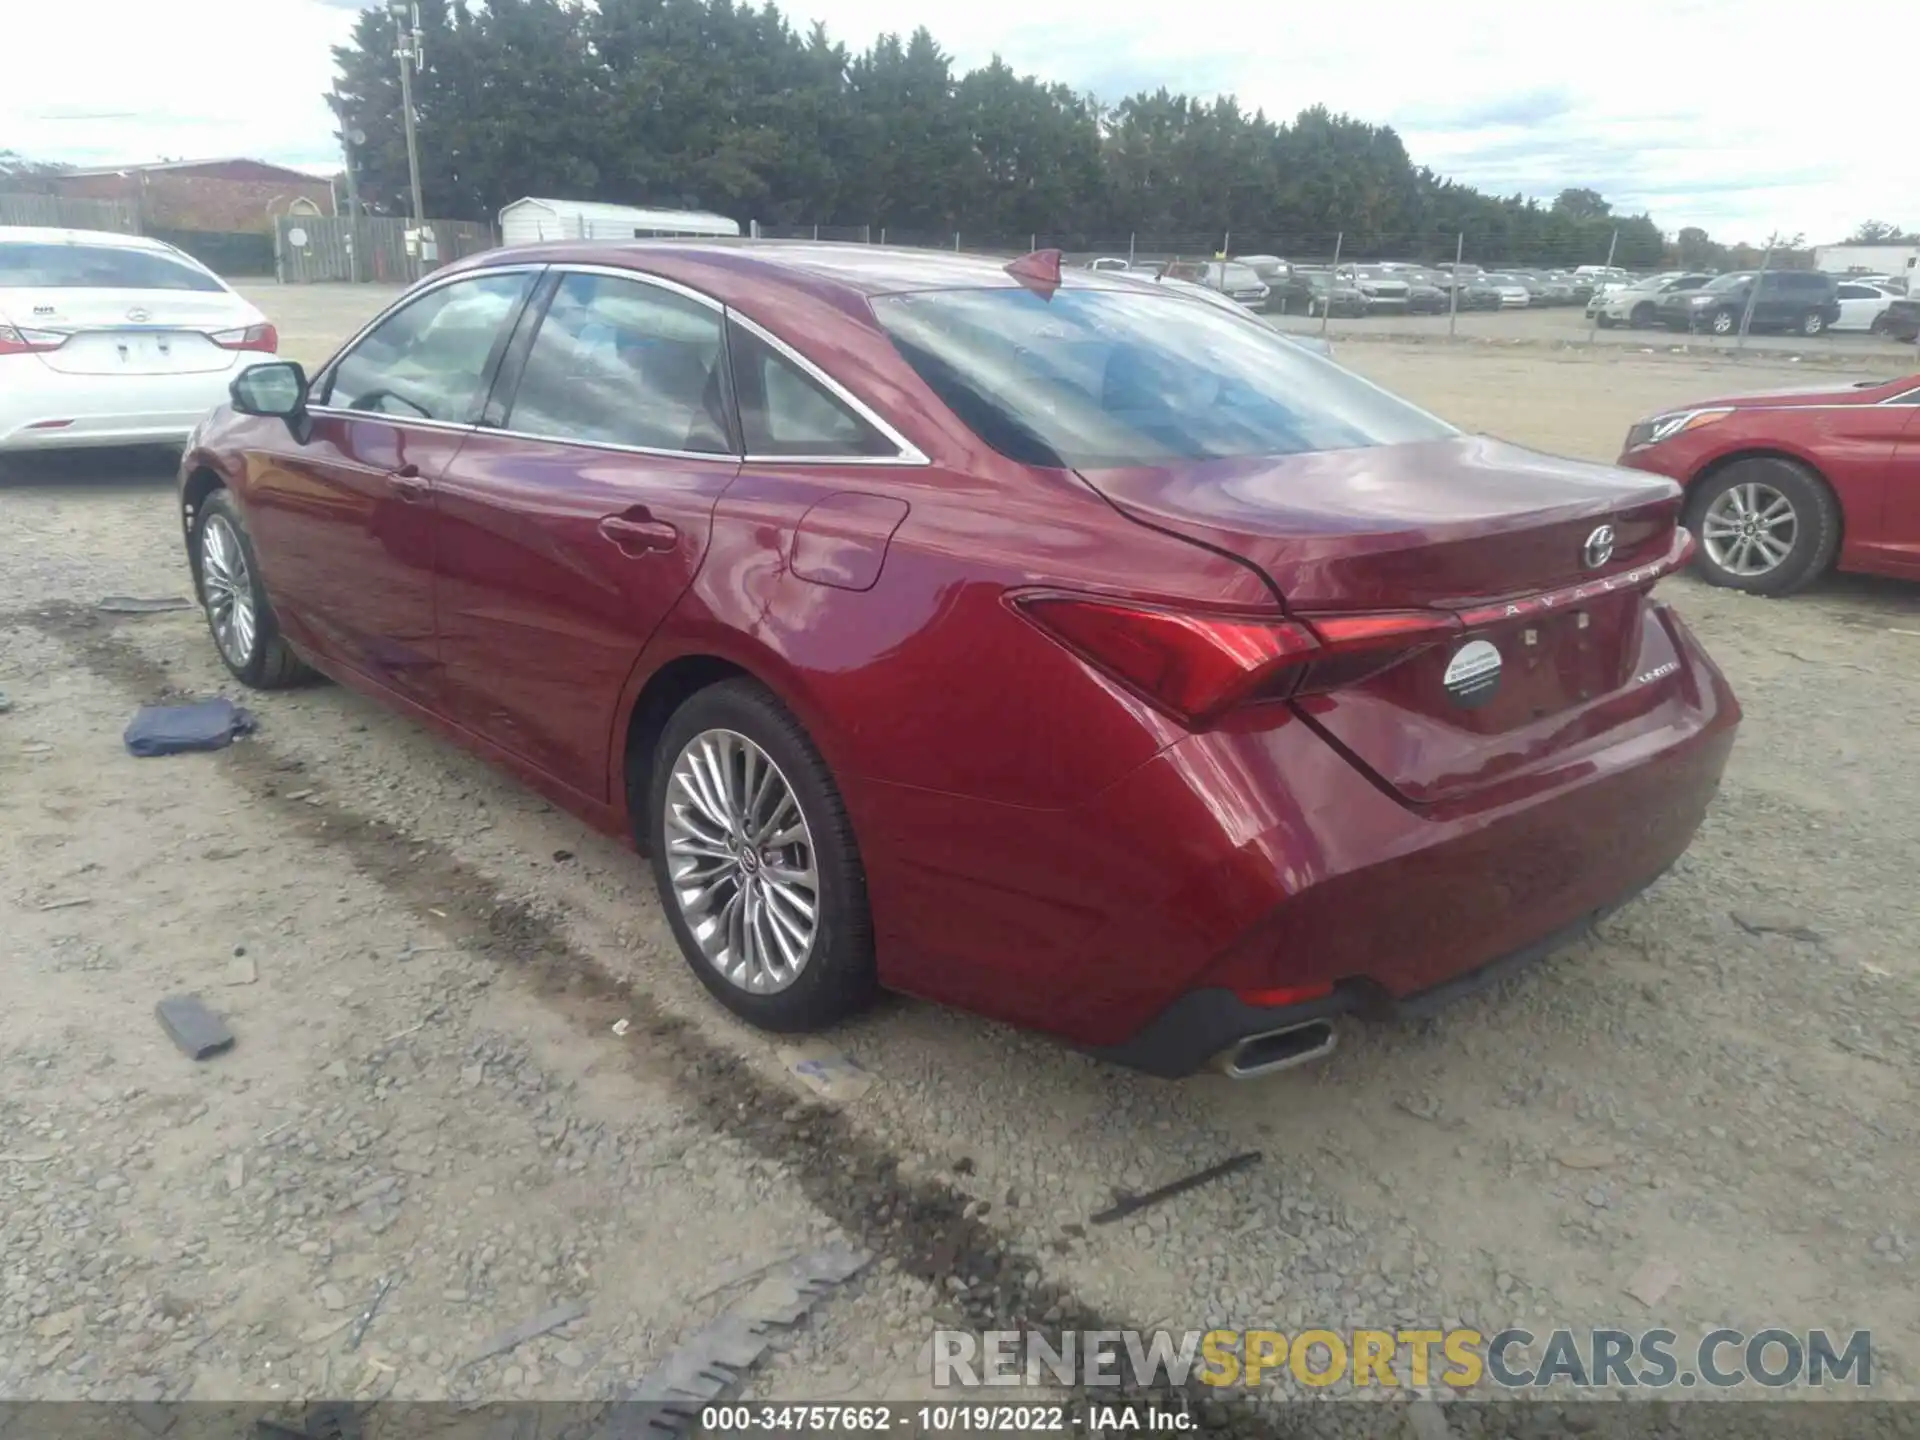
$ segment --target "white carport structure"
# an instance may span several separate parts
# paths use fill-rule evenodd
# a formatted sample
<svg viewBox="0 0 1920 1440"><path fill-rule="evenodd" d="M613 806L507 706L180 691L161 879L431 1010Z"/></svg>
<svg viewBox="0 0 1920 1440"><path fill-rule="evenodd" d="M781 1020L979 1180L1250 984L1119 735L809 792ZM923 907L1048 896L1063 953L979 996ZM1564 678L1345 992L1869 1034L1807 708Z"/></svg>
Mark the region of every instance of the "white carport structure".
<svg viewBox="0 0 1920 1440"><path fill-rule="evenodd" d="M710 212L652 209L600 202L524 197L504 206L498 217L503 246L510 246L565 239L626 239L670 236L737 237L742 233L738 222Z"/></svg>

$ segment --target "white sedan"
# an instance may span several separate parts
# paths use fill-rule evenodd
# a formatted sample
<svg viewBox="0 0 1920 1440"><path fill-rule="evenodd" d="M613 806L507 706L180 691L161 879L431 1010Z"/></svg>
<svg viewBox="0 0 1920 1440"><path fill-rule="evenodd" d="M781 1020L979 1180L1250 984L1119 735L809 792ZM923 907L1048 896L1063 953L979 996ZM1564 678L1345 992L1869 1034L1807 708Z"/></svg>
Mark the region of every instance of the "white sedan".
<svg viewBox="0 0 1920 1440"><path fill-rule="evenodd" d="M1893 301L1903 297L1874 285L1842 280L1837 287L1840 316L1829 328L1836 332L1880 333L1882 319Z"/></svg>
<svg viewBox="0 0 1920 1440"><path fill-rule="evenodd" d="M1524 308L1530 305L1532 291L1516 277L1502 272L1481 276L1484 283L1494 289L1499 295L1502 308Z"/></svg>
<svg viewBox="0 0 1920 1440"><path fill-rule="evenodd" d="M232 377L277 353L278 335L264 315L183 251L149 238L112 233L26 227L0 227L0 451L183 442L207 412L226 399Z"/></svg>

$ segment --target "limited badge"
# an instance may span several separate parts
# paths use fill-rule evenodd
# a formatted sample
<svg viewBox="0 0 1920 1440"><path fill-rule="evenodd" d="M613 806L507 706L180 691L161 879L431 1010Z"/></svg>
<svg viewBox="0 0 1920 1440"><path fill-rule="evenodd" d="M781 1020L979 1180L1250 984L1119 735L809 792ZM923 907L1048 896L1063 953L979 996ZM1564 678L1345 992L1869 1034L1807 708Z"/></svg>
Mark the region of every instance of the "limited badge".
<svg viewBox="0 0 1920 1440"><path fill-rule="evenodd" d="M1464 645L1451 657L1443 676L1444 687L1455 702L1465 708L1474 708L1484 704L1493 697L1499 686L1503 662L1499 650L1492 644L1483 640L1473 640Z"/></svg>

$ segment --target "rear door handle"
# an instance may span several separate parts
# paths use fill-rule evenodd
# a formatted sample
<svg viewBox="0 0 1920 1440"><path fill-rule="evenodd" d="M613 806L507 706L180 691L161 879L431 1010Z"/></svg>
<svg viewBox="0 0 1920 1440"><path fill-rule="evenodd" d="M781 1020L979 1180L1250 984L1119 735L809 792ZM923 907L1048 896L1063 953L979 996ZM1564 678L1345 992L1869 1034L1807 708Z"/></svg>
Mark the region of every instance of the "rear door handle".
<svg viewBox="0 0 1920 1440"><path fill-rule="evenodd" d="M643 507L635 507L623 513L604 517L598 524L599 532L624 553L635 556L655 552L671 551L677 546L679 535L673 525L655 518Z"/></svg>
<svg viewBox="0 0 1920 1440"><path fill-rule="evenodd" d="M431 488L428 481L421 477L418 466L409 462L387 476L389 485L402 501L416 504L429 498Z"/></svg>

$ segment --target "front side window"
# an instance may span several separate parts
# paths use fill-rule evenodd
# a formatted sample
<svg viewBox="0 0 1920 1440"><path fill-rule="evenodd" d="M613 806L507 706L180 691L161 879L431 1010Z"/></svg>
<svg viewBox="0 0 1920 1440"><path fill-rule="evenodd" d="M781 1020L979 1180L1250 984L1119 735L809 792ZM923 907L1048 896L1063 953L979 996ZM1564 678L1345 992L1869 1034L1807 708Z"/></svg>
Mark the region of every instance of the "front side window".
<svg viewBox="0 0 1920 1440"><path fill-rule="evenodd" d="M470 277L433 289L381 321L338 361L325 385L322 403L332 408L459 424L470 423L484 399L483 389L497 344L535 277L527 271Z"/></svg>
<svg viewBox="0 0 1920 1440"><path fill-rule="evenodd" d="M505 422L506 428L531 435L649 449L704 454L732 454L721 375L721 318L715 309L673 291L635 279L587 273L566 274L540 322Z"/></svg>
<svg viewBox="0 0 1920 1440"><path fill-rule="evenodd" d="M1442 439L1457 433L1451 426L1256 324L1176 297L1065 288L1045 297L1024 287L920 292L877 297L872 306L897 348L923 379L982 439L1015 460L1034 465L1102 468L1344 449Z"/></svg>
<svg viewBox="0 0 1920 1440"><path fill-rule="evenodd" d="M0 242L0 288L141 290L223 292L225 288L213 275L162 252L122 246L29 242Z"/></svg>
<svg viewBox="0 0 1920 1440"><path fill-rule="evenodd" d="M898 453L894 444L807 373L746 328L732 325L728 341L746 453L754 456L804 458L857 457L887 457Z"/></svg>

